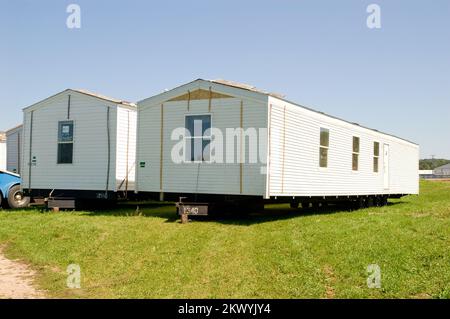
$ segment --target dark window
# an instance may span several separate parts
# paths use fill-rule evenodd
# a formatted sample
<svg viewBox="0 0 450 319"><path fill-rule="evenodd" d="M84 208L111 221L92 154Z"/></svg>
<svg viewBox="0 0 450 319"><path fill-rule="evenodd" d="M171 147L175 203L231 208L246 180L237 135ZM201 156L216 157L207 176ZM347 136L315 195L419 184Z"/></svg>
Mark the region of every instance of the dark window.
<svg viewBox="0 0 450 319"><path fill-rule="evenodd" d="M211 128L211 115L194 115L190 116L186 116L185 122L186 126L186 128L188 131L191 137L201 137L205 136L207 130ZM210 133L207 134L210 135Z"/></svg>
<svg viewBox="0 0 450 319"><path fill-rule="evenodd" d="M359 162L360 144L360 138L358 137L353 137L353 144L352 163L352 168L354 171L358 171L359 167Z"/></svg>
<svg viewBox="0 0 450 319"><path fill-rule="evenodd" d="M62 143L58 144L58 164L71 164L73 161L73 143Z"/></svg>
<svg viewBox="0 0 450 319"><path fill-rule="evenodd" d="M320 132L320 144L319 161L320 167L324 168L328 167L328 159L329 139L329 130L321 127Z"/></svg>
<svg viewBox="0 0 450 319"><path fill-rule="evenodd" d="M74 128L73 121L60 121L58 127L58 141L57 164L73 164L73 130Z"/></svg>
<svg viewBox="0 0 450 319"><path fill-rule="evenodd" d="M73 142L73 122L71 121L64 121L59 123L58 142Z"/></svg>
<svg viewBox="0 0 450 319"><path fill-rule="evenodd" d="M325 148L321 147L320 150L320 167L326 168L328 165L328 148Z"/></svg>
<svg viewBox="0 0 450 319"><path fill-rule="evenodd" d="M380 146L379 142L374 142L374 149L373 166L373 171L377 173L379 172L379 160L380 150Z"/></svg>
<svg viewBox="0 0 450 319"><path fill-rule="evenodd" d="M329 147L329 130L324 128L321 128L320 133L320 145L323 147Z"/></svg>
<svg viewBox="0 0 450 319"><path fill-rule="evenodd" d="M193 115L191 116L186 116L185 122L185 126L187 131L187 136L185 136L186 156L186 161L191 162L201 162L210 160L210 152L211 130L211 115Z"/></svg>

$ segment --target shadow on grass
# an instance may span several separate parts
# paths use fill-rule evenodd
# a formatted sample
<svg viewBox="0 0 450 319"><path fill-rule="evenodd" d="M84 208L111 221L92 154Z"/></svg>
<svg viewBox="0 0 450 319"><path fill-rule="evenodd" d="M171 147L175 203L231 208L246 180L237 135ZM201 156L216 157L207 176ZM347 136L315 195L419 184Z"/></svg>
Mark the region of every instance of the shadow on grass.
<svg viewBox="0 0 450 319"><path fill-rule="evenodd" d="M280 204L279 207L266 207L263 212L257 212L244 215L234 215L230 214L224 215L220 215L215 218L211 216L209 219L219 223L234 225L249 226L269 222L279 221L296 218L302 218L310 216L331 215L342 213L356 213L360 210L350 209L351 208L336 205L325 207L327 208L315 209L311 208L305 209L300 208L298 209L291 209L288 204ZM405 202L396 202L392 203L390 202L387 206L392 206L402 204Z"/></svg>
<svg viewBox="0 0 450 319"><path fill-rule="evenodd" d="M291 209L288 204L272 204L266 206L265 210L260 212L242 213L238 212L216 213L206 216L190 216L190 220L196 222L212 222L224 224L246 226L289 219L306 217L311 216L358 212L358 210L353 210L346 207L335 205L331 205L325 208L319 209L307 208L309 209ZM83 211L82 214L88 216L132 217L139 216L165 219L165 223L180 223L180 218L176 215L176 211L174 203L166 202L146 202L144 203L120 203L113 208L106 208ZM406 204L409 202L401 201L389 202L388 207Z"/></svg>
<svg viewBox="0 0 450 319"><path fill-rule="evenodd" d="M178 218L174 203L166 202L123 202L118 204L111 207L98 207L94 209L84 210L82 212L83 215L90 216L130 217L142 216L143 217L151 217L162 218L167 219L167 222L175 222Z"/></svg>

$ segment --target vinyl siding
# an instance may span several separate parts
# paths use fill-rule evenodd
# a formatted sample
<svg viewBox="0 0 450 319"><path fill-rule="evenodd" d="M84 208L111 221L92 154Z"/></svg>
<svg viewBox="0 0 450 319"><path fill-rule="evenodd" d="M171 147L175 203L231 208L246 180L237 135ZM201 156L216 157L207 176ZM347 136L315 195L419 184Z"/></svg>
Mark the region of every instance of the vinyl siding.
<svg viewBox="0 0 450 319"><path fill-rule="evenodd" d="M298 106L272 97L270 101L271 107L270 124L270 180L268 192L272 196L327 196L350 195L387 194L418 194L418 172L419 150L418 146L402 140L308 110ZM329 128L330 136L327 168L319 168L320 127ZM389 189L384 189L383 174L383 144L390 144L390 162ZM352 146L353 136L360 137L359 171L352 171ZM373 144L376 141L380 143L379 172L373 172Z"/></svg>
<svg viewBox="0 0 450 319"><path fill-rule="evenodd" d="M7 167L7 144L4 142L0 142L0 170L5 170Z"/></svg>
<svg viewBox="0 0 450 319"><path fill-rule="evenodd" d="M108 155L107 122L107 108L110 107L110 148L111 164L109 176L109 190L114 191L116 184L115 161L117 128L117 108L115 104L75 92L69 92L65 91L30 108L24 110L23 167L23 188L40 189L100 190L104 192L106 188ZM67 106L69 93L71 97L70 118L74 123L74 139L73 164L57 164L58 121L67 121ZM34 111L32 145L31 158L36 157L36 166L31 166L31 186L30 182L30 122L32 109Z"/></svg>
<svg viewBox="0 0 450 319"><path fill-rule="evenodd" d="M137 114L136 110L132 110L122 107L117 107L117 138L116 136L117 143L116 168L116 189L119 191L125 191L127 188L130 192L135 189L135 176L136 154L136 136ZM128 188L127 184L126 180L128 180Z"/></svg>
<svg viewBox="0 0 450 319"><path fill-rule="evenodd" d="M167 192L221 194L240 195L240 163L184 163L178 164L172 161L171 150L180 139L171 140L171 134L175 128L185 128L185 115L212 114L212 127L220 129L225 136L226 128L238 128L240 124L240 105L243 100L243 124L244 130L248 128L260 128L267 127L267 104L253 99L226 98L212 100L211 112L208 112L208 100L195 100L190 102L189 111L187 107L187 101L163 102L164 113L163 136L163 161L162 190L160 186L160 154L161 104L153 105L146 103L139 105L138 146L138 162L145 162L145 168L138 167L138 191L157 192L161 191ZM243 164L243 172L242 195L264 195L266 175L261 174L262 163ZM224 150L224 162L227 154ZM247 149L246 153L247 159L249 154Z"/></svg>

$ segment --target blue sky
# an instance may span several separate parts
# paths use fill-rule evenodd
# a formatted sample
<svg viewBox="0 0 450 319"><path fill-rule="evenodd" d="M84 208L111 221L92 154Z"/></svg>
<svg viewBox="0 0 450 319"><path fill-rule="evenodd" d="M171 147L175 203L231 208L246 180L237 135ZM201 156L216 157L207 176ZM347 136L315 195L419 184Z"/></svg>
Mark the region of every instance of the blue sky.
<svg viewBox="0 0 450 319"><path fill-rule="evenodd" d="M355 0L331 1L264 1L218 1L104 1L96 0L10 1L2 0L0 4L0 130L5 130L21 122L21 109L66 88L80 88L131 101L137 101L197 78L215 79L222 78L251 84L262 89L285 94L288 99L333 115L409 139L421 144L421 157L450 157L450 0L419 1ZM66 8L71 2L81 6L81 29L68 29ZM381 7L381 29L367 29L367 6L374 3Z"/></svg>

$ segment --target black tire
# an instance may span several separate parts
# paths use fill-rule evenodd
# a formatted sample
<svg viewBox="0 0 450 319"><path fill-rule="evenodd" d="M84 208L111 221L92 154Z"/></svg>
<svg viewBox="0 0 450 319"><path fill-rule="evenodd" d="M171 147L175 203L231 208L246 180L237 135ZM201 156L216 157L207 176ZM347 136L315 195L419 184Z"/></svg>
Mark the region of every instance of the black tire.
<svg viewBox="0 0 450 319"><path fill-rule="evenodd" d="M364 208L370 208L370 198L368 197L366 197L364 201Z"/></svg>
<svg viewBox="0 0 450 319"><path fill-rule="evenodd" d="M308 202L302 202L302 209L309 209L310 207L310 203Z"/></svg>
<svg viewBox="0 0 450 319"><path fill-rule="evenodd" d="M375 196L373 199L374 208L375 207L380 207L380 198L379 196Z"/></svg>
<svg viewBox="0 0 450 319"><path fill-rule="evenodd" d="M356 209L364 209L368 207L367 204L368 203L366 198L361 197L357 199L355 203L356 203Z"/></svg>
<svg viewBox="0 0 450 319"><path fill-rule="evenodd" d="M16 209L28 207L28 206L30 202L30 198L24 196L20 188L20 185L15 185L9 190L8 199L8 204L10 208Z"/></svg>
<svg viewBox="0 0 450 319"><path fill-rule="evenodd" d="M299 202L290 202L290 208L293 209L298 209L299 207Z"/></svg>

